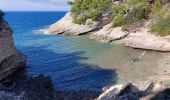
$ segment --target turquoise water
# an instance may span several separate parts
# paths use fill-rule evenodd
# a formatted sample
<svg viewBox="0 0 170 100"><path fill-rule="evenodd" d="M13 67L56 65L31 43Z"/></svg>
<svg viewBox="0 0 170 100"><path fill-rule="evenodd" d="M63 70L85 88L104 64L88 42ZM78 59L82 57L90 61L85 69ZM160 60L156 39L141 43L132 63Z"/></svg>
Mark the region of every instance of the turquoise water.
<svg viewBox="0 0 170 100"><path fill-rule="evenodd" d="M161 75L165 75L161 71L162 67L161 63L161 59L164 58L163 53L152 51L134 49L126 47L113 43L104 44L94 40L90 40L87 35L79 36L71 36L53 35L49 35L45 34L44 29L58 20L64 16L66 12L7 12L5 17L8 21L14 31L14 38L16 47L26 55L27 55L27 65L26 70L28 74L32 76L36 76L40 74L44 74L52 77L53 83L56 89L100 89L106 86L117 84L127 84L128 82L132 82L136 84L143 85L143 81L148 84L154 79ZM133 59L140 57L142 55L143 55L138 62L133 62Z"/></svg>
<svg viewBox="0 0 170 100"><path fill-rule="evenodd" d="M27 66L26 68L28 75L35 76L40 74L44 74L48 76L51 76L55 87L58 89L100 89L105 86L116 83L117 74L116 74L115 70L107 69L102 68L94 64L82 63L88 61L89 57L94 55L99 54L104 51L112 48L115 45L107 44L107 45L99 43L89 39L87 36L82 36L72 37L57 35L48 35L44 33L43 29L47 28L50 25L58 20L63 17L66 12L7 12L5 17L7 21L8 21L14 32L14 39L16 47L21 51L27 56Z"/></svg>

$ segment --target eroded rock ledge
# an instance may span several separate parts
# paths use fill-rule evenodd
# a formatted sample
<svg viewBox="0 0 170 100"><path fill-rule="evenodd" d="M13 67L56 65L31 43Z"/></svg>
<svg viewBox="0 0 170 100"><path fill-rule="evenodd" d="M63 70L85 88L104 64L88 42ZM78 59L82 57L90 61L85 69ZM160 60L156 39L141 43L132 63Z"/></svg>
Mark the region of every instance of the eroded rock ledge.
<svg viewBox="0 0 170 100"><path fill-rule="evenodd" d="M10 75L17 70L24 67L26 63L26 59L25 57L21 52L17 51L14 45L13 40L12 34L13 32L11 28L9 26L7 22L3 19L3 14L4 16L3 12L0 11L0 80L8 76L9 75Z"/></svg>
<svg viewBox="0 0 170 100"><path fill-rule="evenodd" d="M109 23L113 18L113 16L108 14L103 15L102 18L97 21L87 20L85 25L81 25L75 24L73 23L73 19L71 14L69 11L62 19L52 25L47 29L48 33L69 35L79 35L84 34L89 32L94 31L98 29L100 29L105 25Z"/></svg>

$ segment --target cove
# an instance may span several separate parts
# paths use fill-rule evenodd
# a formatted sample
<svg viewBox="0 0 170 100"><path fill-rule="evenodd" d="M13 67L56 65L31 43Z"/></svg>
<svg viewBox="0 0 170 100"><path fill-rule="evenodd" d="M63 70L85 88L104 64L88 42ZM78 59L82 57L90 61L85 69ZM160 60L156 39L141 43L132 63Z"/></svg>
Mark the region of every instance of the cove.
<svg viewBox="0 0 170 100"><path fill-rule="evenodd" d="M64 16L65 12L6 12L6 18L14 31L14 38L16 47L26 55L27 55L27 66L26 70L28 75L35 76L42 74L53 77L52 78L54 86L58 89L100 89L106 86L121 83L126 83L132 81L138 84L142 84L143 80L149 83L149 76L151 77L155 75L157 70L159 69L158 64L159 60L163 57L162 53L150 51L132 49L113 43L107 44L103 44L89 39L87 35L78 36L72 37L74 36L49 35L45 34L44 29ZM139 60L141 61L133 62L132 59L140 56L144 52L146 52L144 56Z"/></svg>

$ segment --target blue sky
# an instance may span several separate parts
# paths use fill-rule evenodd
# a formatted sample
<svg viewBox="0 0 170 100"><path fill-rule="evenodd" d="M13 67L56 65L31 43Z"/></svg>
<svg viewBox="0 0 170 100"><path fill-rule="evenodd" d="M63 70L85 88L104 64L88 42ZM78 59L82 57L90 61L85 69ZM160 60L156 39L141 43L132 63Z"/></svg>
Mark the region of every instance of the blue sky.
<svg viewBox="0 0 170 100"><path fill-rule="evenodd" d="M68 0L0 0L0 9L4 11L68 11L70 8L70 6L66 3ZM72 0L69 0L70 1Z"/></svg>

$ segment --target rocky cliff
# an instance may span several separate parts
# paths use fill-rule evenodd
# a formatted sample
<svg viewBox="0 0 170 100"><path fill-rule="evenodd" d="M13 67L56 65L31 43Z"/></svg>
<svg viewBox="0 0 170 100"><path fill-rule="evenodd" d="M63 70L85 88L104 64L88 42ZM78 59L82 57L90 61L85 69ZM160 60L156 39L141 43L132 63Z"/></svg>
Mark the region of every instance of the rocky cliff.
<svg viewBox="0 0 170 100"><path fill-rule="evenodd" d="M109 23L113 18L113 16L109 14L107 14L101 15L103 16L99 19L101 20L95 21L93 21L90 19L87 20L85 25L81 25L73 23L73 17L71 13L69 11L62 19L50 26L47 30L48 33L62 34L67 35L80 35L90 32L100 29L105 25Z"/></svg>
<svg viewBox="0 0 170 100"><path fill-rule="evenodd" d="M113 12L117 12L118 9L120 10L124 8L121 8L124 3L115 1L122 1L120 0L115 0L112 5L117 8L114 8L114 10L109 12L104 12L95 20L91 20L89 19L85 20L85 24L75 24L74 21L74 16L71 16L75 13L71 12L67 13L63 18L54 24L49 27L47 31L50 33L62 34L67 35L79 35L91 32L90 33L89 38L94 39L105 43L113 41L120 40L123 45L134 48L152 50L160 51L164 51L165 52L170 51L170 44L169 29L170 25L169 20L167 16L170 16L169 14L170 10L170 4L169 0L160 0L162 2L159 2L159 0L149 0L144 2L143 3L136 0L135 2L139 3L139 5L144 4L149 5L148 9L151 8L148 13L150 13L150 15L146 15L141 19L140 20L142 21L137 21L132 24L127 23L123 26L114 26L114 23L113 23L116 19L117 17L118 22L125 21L125 22L133 18L131 17L124 20L119 16L113 16ZM122 12L125 13L124 17L128 16L136 11L136 13L142 12L137 10L139 10L141 6L137 7L138 6L131 5ZM164 12L165 14L164 13L165 19L163 16L162 19L158 17L158 20L154 15L152 16L151 17L152 13L157 13ZM157 7L157 3L160 5L160 12L156 10L156 12L154 12L155 7ZM78 5L74 5L75 1L72 6L72 8L77 7L78 7L79 3L76 4ZM85 10L80 10L80 12L83 11L82 14ZM141 11L145 11L147 9L143 8L145 9ZM84 6L84 4L81 5ZM156 31L159 30L159 32ZM129 1L131 0L126 0ZM138 14L141 15L143 14Z"/></svg>
<svg viewBox="0 0 170 100"><path fill-rule="evenodd" d="M4 15L3 12L0 12L0 80L6 77L11 74L15 71L21 68L25 65L25 56L23 54L16 50L16 49L14 45L12 34L13 32L12 30L6 21L4 20L3 15Z"/></svg>

